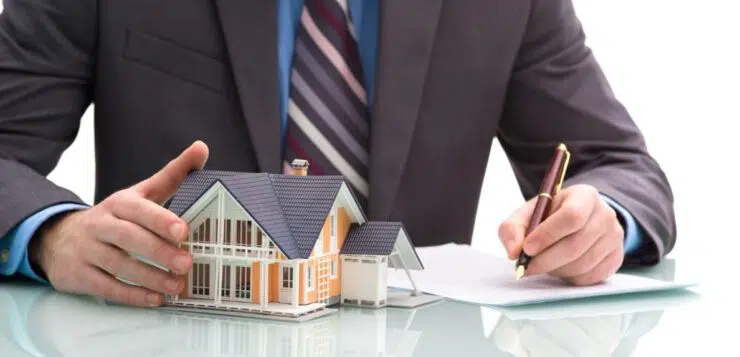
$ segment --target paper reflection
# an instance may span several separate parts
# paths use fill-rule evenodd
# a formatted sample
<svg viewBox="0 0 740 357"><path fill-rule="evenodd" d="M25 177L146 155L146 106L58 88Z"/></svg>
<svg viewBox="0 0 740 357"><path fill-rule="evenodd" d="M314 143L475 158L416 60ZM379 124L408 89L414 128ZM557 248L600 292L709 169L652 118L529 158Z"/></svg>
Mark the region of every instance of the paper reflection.
<svg viewBox="0 0 740 357"><path fill-rule="evenodd" d="M601 356L626 357L632 354L640 339L657 326L665 308L693 301L699 296L689 292L661 292L601 298L547 305L498 310L499 317L495 326L489 336L500 350L511 356L520 357L578 357L582 356L595 357ZM673 280L675 272L675 261L668 260L658 268L645 270L642 275L665 280ZM481 315L485 320L485 316L491 314L486 308L482 308Z"/></svg>
<svg viewBox="0 0 740 357"><path fill-rule="evenodd" d="M534 357L538 356L559 357L566 357L587 356L591 357L606 356L629 356L640 338L658 324L662 314L661 311L619 315L567 318L548 320L511 320L503 314L492 336L499 349L517 357Z"/></svg>

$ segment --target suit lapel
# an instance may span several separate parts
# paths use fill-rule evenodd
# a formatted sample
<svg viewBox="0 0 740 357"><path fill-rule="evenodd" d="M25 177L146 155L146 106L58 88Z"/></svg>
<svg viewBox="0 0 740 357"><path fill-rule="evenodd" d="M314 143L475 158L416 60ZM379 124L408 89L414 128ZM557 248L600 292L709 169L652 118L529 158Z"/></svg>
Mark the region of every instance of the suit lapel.
<svg viewBox="0 0 740 357"><path fill-rule="evenodd" d="M406 164L421 103L424 85L439 19L442 0L382 0L380 6L378 60L376 79L375 98L371 125L370 172L370 218L386 218L390 215Z"/></svg>
<svg viewBox="0 0 740 357"><path fill-rule="evenodd" d="M260 171L280 173L280 128L278 82L277 33L277 13L275 1L269 0L214 0L217 7L236 84L239 99L248 127L250 138L257 156Z"/></svg>

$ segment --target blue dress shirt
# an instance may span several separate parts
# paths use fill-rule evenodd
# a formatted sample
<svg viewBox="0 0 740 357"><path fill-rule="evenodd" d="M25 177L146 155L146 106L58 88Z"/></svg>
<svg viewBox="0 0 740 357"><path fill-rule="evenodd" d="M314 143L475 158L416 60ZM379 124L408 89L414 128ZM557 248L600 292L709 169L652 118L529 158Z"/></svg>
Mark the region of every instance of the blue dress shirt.
<svg viewBox="0 0 740 357"><path fill-rule="evenodd" d="M44 209L29 217L8 234L4 239L0 239L0 252L6 251L8 256L7 262L0 261L0 275L11 275L19 273L36 280L44 282L32 269L28 261L27 246L30 239L41 224L52 216L67 211L86 207L74 204L61 204ZM287 117L287 104L289 92L289 77L293 54L296 29L298 25L304 0L278 0L278 44L280 107L282 128L281 143L284 139ZM369 105L372 106L372 97L376 65L376 59L378 16L378 2L374 0L349 0L348 4L351 17L355 27ZM619 213L625 223L625 254L630 254L639 248L643 235L633 216L624 208L608 197L602 195L603 199Z"/></svg>

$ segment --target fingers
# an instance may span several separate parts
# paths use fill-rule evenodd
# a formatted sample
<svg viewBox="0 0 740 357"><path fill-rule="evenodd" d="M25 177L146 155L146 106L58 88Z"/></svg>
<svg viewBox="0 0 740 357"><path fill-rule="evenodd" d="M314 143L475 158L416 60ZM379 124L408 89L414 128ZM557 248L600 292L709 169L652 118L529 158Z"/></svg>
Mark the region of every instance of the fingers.
<svg viewBox="0 0 740 357"><path fill-rule="evenodd" d="M584 254L594 255L608 252L602 252L609 246L602 243L596 243L604 232L598 224L589 224L586 228L570 235L558 241L551 246L540 252L533 258L527 269L526 274L531 275L551 273L565 266L576 262L580 264ZM604 255L600 255L597 259L594 265L602 259Z"/></svg>
<svg viewBox="0 0 740 357"><path fill-rule="evenodd" d="M594 240L594 244L586 251L579 254L573 259L573 255L568 255L571 257L567 263L556 266L548 272L552 275L566 278L585 274L592 270L612 251L616 248L616 247L612 240L605 236L601 236Z"/></svg>
<svg viewBox="0 0 740 357"><path fill-rule="evenodd" d="M516 259L520 253L522 244L530 218L533 213L536 201L536 198L528 201L518 209L499 226L498 235L510 259Z"/></svg>
<svg viewBox="0 0 740 357"><path fill-rule="evenodd" d="M107 274L101 270L92 266L87 266L86 273L81 277L82 293L100 297L108 301L135 306L148 307L160 306L163 302L163 295L149 290L145 288L124 283Z"/></svg>
<svg viewBox="0 0 740 357"><path fill-rule="evenodd" d="M585 194L579 191L577 197L571 197L571 192L563 191L560 195L556 195L552 203L552 214L539 225L526 239L523 248L526 253L533 256L538 254L554 244L561 239L569 235L582 229L590 219L598 204L600 203L598 193L594 190L593 194Z"/></svg>
<svg viewBox="0 0 740 357"><path fill-rule="evenodd" d="M148 199L161 204L168 200L176 191L180 184L187 176L190 171L202 169L207 161L209 153L208 148L202 141L196 141L176 158L171 161L163 168L158 172L146 180L143 181L134 186L135 190Z"/></svg>
<svg viewBox="0 0 740 357"><path fill-rule="evenodd" d="M138 225L165 239L175 242L179 242L183 240L187 237L187 224L179 217L169 210L153 202L138 196L131 191L126 190L118 192L105 202L110 208L112 214L118 218Z"/></svg>
<svg viewBox="0 0 740 357"><path fill-rule="evenodd" d="M596 267L584 274L572 277L565 278L566 281L573 285L580 286L584 286L597 284L603 281L608 277L614 274L618 270L622 263L624 258L622 249L617 249L612 251L600 262L596 266Z"/></svg>
<svg viewBox="0 0 740 357"><path fill-rule="evenodd" d="M84 258L92 265L113 276L141 286L154 292L159 292L174 295L179 294L182 289L183 283L182 279L171 275L162 270L138 260L121 250L109 245L101 243L97 243L86 249Z"/></svg>
<svg viewBox="0 0 740 357"><path fill-rule="evenodd" d="M100 219L101 223L99 229L97 229L96 236L102 242L118 247L123 250L145 258L179 275L184 275L189 271L192 264L192 257L185 251L173 245L144 228L141 227L134 223L111 216L107 216Z"/></svg>
<svg viewBox="0 0 740 357"><path fill-rule="evenodd" d="M613 244L603 238L612 232L611 225L617 222L609 212L610 208L605 205L596 209L591 215L585 226L579 230L563 238L556 241L551 245L543 250L538 252L527 270L527 275L532 275L548 273L552 275L562 276L560 269L570 271L582 269L584 264L593 266L597 263L613 248Z"/></svg>

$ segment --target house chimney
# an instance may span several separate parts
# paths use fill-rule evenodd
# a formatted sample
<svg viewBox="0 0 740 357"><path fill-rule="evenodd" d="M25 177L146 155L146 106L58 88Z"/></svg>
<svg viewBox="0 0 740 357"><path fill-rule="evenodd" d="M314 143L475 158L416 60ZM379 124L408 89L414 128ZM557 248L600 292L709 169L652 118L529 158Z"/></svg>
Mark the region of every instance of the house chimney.
<svg viewBox="0 0 740 357"><path fill-rule="evenodd" d="M293 175L301 176L305 176L308 174L308 170L309 164L307 160L299 159L294 159L292 163L291 162L292 171Z"/></svg>

